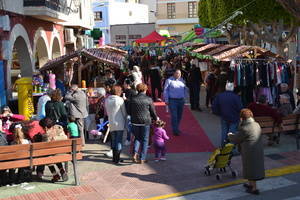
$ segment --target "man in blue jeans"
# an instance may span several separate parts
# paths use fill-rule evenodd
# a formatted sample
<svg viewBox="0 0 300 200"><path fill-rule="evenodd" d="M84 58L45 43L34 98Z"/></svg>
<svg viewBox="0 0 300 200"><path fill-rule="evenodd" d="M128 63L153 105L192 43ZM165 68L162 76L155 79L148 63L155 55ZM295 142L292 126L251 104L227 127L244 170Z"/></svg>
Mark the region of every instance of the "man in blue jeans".
<svg viewBox="0 0 300 200"><path fill-rule="evenodd" d="M226 86L226 91L221 93L220 94L216 96L215 100L213 102L212 109L213 113L221 117L221 145L223 146L225 143L227 139L227 134L230 132L235 134L238 128L240 117L240 112L243 106L240 97L233 92L234 88L234 87L233 83L227 83Z"/></svg>
<svg viewBox="0 0 300 200"><path fill-rule="evenodd" d="M187 96L188 90L183 79L181 77L181 72L180 70L176 70L172 77L171 77L165 82L164 93L164 99L166 104L169 108L171 116L171 122L174 136L175 135L176 136L180 135L181 131L179 129L180 122L182 118L183 109L184 107L185 99Z"/></svg>

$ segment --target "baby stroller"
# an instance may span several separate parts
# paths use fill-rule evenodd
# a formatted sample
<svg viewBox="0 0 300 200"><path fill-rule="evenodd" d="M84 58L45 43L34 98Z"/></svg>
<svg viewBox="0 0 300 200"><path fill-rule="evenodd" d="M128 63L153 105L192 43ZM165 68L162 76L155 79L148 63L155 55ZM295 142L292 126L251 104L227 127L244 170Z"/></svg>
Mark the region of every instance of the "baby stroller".
<svg viewBox="0 0 300 200"><path fill-rule="evenodd" d="M237 171L232 169L231 164L232 152L234 148L234 144L228 143L223 147L216 149L210 157L207 164L204 169L205 169L204 173L206 174L204 175L210 176L214 170L215 172L216 168L220 173L216 173L216 179L219 180L222 178L221 173L225 173L226 172L226 168L229 168L231 172L232 177L237 177L238 173Z"/></svg>

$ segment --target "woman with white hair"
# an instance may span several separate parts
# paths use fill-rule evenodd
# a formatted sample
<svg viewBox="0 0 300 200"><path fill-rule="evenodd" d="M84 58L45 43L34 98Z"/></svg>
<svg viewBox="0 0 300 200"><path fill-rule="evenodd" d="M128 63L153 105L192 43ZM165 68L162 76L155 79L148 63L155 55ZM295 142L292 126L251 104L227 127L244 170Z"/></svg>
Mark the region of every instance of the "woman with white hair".
<svg viewBox="0 0 300 200"><path fill-rule="evenodd" d="M139 67L137 66L133 66L132 75L134 79L134 87L136 88L137 85L141 83L142 83L142 72L141 72Z"/></svg>

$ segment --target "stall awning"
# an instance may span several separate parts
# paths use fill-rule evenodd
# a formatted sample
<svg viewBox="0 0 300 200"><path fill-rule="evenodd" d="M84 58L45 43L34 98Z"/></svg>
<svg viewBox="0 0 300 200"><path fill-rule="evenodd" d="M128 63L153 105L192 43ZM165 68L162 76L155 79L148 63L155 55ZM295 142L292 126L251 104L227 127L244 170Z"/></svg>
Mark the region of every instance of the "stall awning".
<svg viewBox="0 0 300 200"><path fill-rule="evenodd" d="M214 44L210 43L212 44L205 44L207 45L200 44L202 45L191 52L200 54L204 56L210 56L215 59L221 61L228 61L241 57L247 57L254 52L255 56L258 57L280 58L281 58L281 56L270 51L257 46L252 46L240 45L242 46L234 45L228 45Z"/></svg>
<svg viewBox="0 0 300 200"><path fill-rule="evenodd" d="M155 31L153 31L153 32L143 38L138 39L134 42L139 43L158 43L166 39L166 38L162 36L158 33Z"/></svg>
<svg viewBox="0 0 300 200"><path fill-rule="evenodd" d="M109 65L120 67L125 57L126 53L122 50L118 51L117 49L111 47L105 46L105 48L98 48L84 49L76 51L71 53L54 59L47 62L40 70L41 71L49 70L60 66L64 63L71 59L83 55L81 56L85 56L88 58L99 61L105 63Z"/></svg>

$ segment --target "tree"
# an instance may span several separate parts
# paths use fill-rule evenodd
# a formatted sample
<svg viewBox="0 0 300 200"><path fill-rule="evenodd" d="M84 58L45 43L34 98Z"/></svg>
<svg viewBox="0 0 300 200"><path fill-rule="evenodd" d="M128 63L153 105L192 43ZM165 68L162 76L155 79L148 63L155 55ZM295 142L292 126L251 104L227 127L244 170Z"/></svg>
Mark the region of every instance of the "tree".
<svg viewBox="0 0 300 200"><path fill-rule="evenodd" d="M258 0L254 1L242 0L203 0L199 2L199 7L202 11L207 9L207 16L199 11L199 20L201 24L204 20L206 25L212 27L220 23L233 14L236 10L240 9L244 14L234 19L231 23L233 24L232 29L225 30L226 35L230 43L235 43L234 36L235 35L239 34L245 44L255 45L258 38L277 47L277 53L283 55L283 50L286 43L295 35L297 28L296 19L289 13L278 3L274 0Z"/></svg>
<svg viewBox="0 0 300 200"><path fill-rule="evenodd" d="M277 0L278 4L279 3L288 11L295 17L298 19L296 20L300 20L300 0Z"/></svg>

